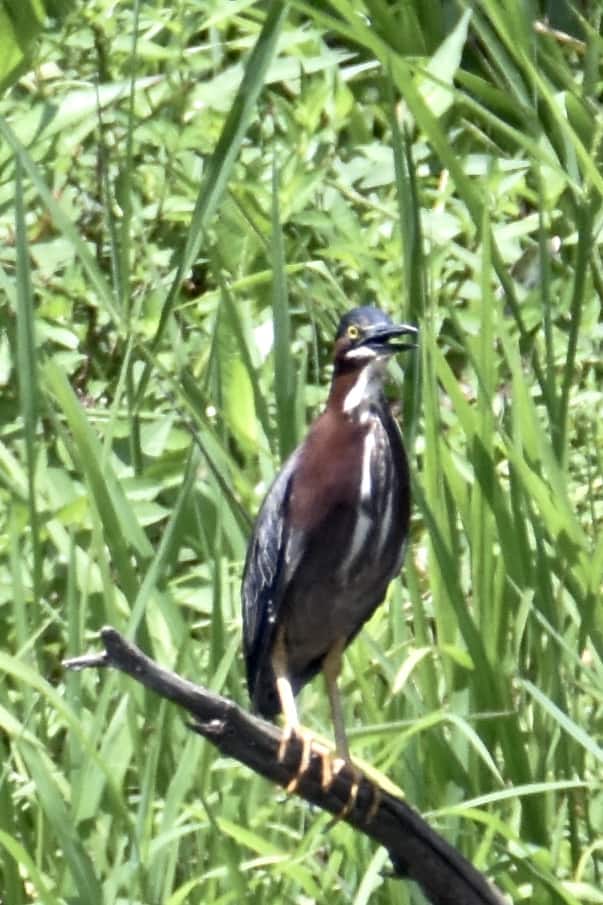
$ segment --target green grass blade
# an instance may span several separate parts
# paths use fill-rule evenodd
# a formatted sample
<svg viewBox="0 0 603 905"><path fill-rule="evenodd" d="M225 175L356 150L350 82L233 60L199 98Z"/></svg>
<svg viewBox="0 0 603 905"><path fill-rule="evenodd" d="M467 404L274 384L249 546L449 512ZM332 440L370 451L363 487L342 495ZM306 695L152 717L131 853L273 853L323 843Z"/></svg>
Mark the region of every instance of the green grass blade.
<svg viewBox="0 0 603 905"><path fill-rule="evenodd" d="M91 495L103 525L104 535L113 555L121 585L129 599L133 600L138 583L130 559L132 551L145 558L152 554L152 547L140 526L127 500L122 486L108 464L104 465L101 447L85 416L82 408L59 368L52 362L47 362L44 369L44 375L50 390L56 399L66 419L73 437L80 465L87 477Z"/></svg>
<svg viewBox="0 0 603 905"><path fill-rule="evenodd" d="M51 831L55 836L64 856L66 866L71 876L79 897L85 902L102 902L102 892L93 863L82 845L64 802L57 783L48 767L35 749L23 743L19 747L24 760L35 784L40 801Z"/></svg>
<svg viewBox="0 0 603 905"><path fill-rule="evenodd" d="M279 185L276 163L274 160L272 178L272 225L271 252L273 271L272 297L274 328L274 380L279 430L279 445L281 458L284 459L295 446L295 421L294 398L295 390L293 364L291 352L291 340L290 319L283 246L278 199Z"/></svg>
<svg viewBox="0 0 603 905"><path fill-rule="evenodd" d="M153 341L153 348L157 348L162 337L178 295L182 281L196 260L207 230L228 184L236 159L253 115L258 97L263 87L267 70L273 58L279 33L286 16L287 4L276 0L272 0L255 46L247 62L242 80L225 122L216 146L207 164L193 213L184 248L178 263L177 273L162 308L160 320ZM142 396L150 375L150 365L147 365L138 387L138 398Z"/></svg>

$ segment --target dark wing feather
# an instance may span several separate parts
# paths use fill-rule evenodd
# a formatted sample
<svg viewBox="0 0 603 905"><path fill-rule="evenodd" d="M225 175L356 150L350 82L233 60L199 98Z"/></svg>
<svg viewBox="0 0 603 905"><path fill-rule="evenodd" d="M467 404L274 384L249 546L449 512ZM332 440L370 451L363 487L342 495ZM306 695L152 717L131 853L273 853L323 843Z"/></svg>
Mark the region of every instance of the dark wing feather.
<svg viewBox="0 0 603 905"><path fill-rule="evenodd" d="M279 609L284 595L285 588L297 564L301 550L300 538L287 529L287 513L290 497L292 479L300 453L300 447L291 454L269 489L256 520L247 553L242 584L243 626L243 638L250 697L255 700L256 682L261 671L268 661L277 625Z"/></svg>

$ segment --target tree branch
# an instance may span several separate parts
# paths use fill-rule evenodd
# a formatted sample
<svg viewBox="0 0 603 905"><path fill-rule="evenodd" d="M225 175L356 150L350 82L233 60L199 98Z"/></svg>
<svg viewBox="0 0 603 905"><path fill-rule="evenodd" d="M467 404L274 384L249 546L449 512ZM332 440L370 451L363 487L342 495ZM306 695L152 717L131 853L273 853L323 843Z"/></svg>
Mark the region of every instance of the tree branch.
<svg viewBox="0 0 603 905"><path fill-rule="evenodd" d="M291 788L303 799L341 819L387 848L397 875L410 878L417 882L434 905L506 905L503 897L469 861L439 835L404 801L392 795L359 770L334 761L330 753L316 744L312 745L308 768L298 777L305 744L297 734L286 740L279 728L248 713L227 698L212 693L159 666L110 626L100 630L105 652L81 656L65 661L67 668L113 667L129 675L141 684L182 707L193 716L192 729L207 739L223 753L236 759L276 784Z"/></svg>

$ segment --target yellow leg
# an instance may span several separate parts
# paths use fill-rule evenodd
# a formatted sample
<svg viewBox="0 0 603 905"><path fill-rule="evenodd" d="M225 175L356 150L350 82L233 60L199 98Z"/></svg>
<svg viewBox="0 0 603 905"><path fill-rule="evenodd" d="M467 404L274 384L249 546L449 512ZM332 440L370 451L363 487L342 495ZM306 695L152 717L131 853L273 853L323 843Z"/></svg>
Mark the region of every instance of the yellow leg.
<svg viewBox="0 0 603 905"><path fill-rule="evenodd" d="M284 640L284 631L281 627L277 633L272 655L272 665L275 676L277 691L283 713L285 726L284 727L285 734L290 736L299 724L296 705L288 673L287 655Z"/></svg>
<svg viewBox="0 0 603 905"><path fill-rule="evenodd" d="M283 732L278 752L278 758L281 762L285 756L288 745L293 735L297 734L301 736L302 746L302 758L296 775L287 787L287 791L292 792L296 789L299 779L309 766L312 752L312 740L308 733L299 731L299 721L294 696L288 674L288 667L286 651L284 640L284 632L282 628L277 633L272 655L272 665L275 676L277 690L284 718Z"/></svg>
<svg viewBox="0 0 603 905"><path fill-rule="evenodd" d="M345 639L341 639L330 649L323 662L323 671L325 678L334 729L336 753L346 764L351 762L345 729L342 706L337 683L338 677L341 671L342 655L345 645Z"/></svg>
<svg viewBox="0 0 603 905"><path fill-rule="evenodd" d="M333 762L330 773L323 771L323 788L327 787L345 766L352 770L352 779L348 799L337 819L345 819L353 809L355 805L362 775L354 766L350 756L343 715L343 710L337 682L341 669L343 651L345 647L345 639L340 639L330 650L323 663L323 671L325 678L330 705L334 730L337 759Z"/></svg>

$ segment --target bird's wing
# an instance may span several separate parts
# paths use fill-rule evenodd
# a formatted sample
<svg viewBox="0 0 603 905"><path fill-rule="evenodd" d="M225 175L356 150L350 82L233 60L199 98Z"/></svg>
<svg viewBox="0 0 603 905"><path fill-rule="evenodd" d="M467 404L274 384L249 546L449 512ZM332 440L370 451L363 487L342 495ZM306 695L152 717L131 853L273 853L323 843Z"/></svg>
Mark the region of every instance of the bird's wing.
<svg viewBox="0 0 603 905"><path fill-rule="evenodd" d="M291 492L292 479L300 453L299 447L288 459L269 490L257 518L248 548L242 583L243 625L243 638L249 687L252 695L256 677L266 654L271 649L279 609L286 586L297 566L303 547L303 540L300 531L292 531L287 526L287 515Z"/></svg>

